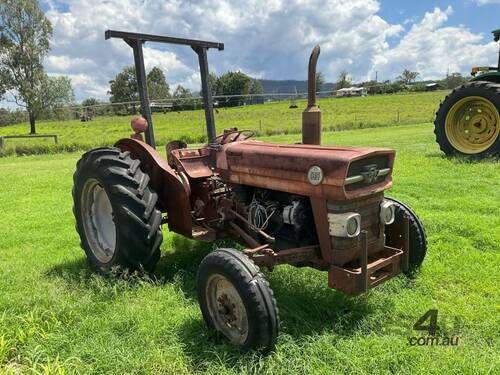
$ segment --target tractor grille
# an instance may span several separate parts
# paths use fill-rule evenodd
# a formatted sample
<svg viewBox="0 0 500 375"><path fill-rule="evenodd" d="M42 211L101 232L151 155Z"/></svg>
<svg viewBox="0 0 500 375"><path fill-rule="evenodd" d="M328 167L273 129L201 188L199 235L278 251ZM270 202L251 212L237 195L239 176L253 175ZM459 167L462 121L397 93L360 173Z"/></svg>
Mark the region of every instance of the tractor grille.
<svg viewBox="0 0 500 375"><path fill-rule="evenodd" d="M367 166L372 166L378 171L384 170L389 168L389 159L388 155L379 155L354 161L349 166L347 178L355 176L359 176L365 174ZM374 178L371 182L361 181L354 183L346 185L345 188L348 192L359 188L364 187L375 184L385 180L391 173Z"/></svg>
<svg viewBox="0 0 500 375"><path fill-rule="evenodd" d="M368 235L368 242L369 254L378 251L384 246L384 226L381 225L379 216L380 204L384 200L383 192L369 198L346 202L328 202L328 213L339 213L354 212L360 214L361 218L361 230L366 230ZM334 254L333 259L335 265L342 265L350 261L359 257L359 237L349 238L331 236L331 243Z"/></svg>

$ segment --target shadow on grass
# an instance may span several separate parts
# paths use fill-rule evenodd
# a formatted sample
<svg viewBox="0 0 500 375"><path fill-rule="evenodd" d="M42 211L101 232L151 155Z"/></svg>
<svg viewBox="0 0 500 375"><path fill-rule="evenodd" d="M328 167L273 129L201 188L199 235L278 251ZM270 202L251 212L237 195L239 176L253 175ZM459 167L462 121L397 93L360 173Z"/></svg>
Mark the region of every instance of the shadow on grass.
<svg viewBox="0 0 500 375"><path fill-rule="evenodd" d="M71 285L76 286L82 283L88 282L96 276L96 275L87 261L85 257L81 257L81 258L69 260L51 267L45 274L50 277L57 278L63 280L67 283Z"/></svg>
<svg viewBox="0 0 500 375"><path fill-rule="evenodd" d="M308 282L313 273L317 280L319 271L309 270L296 270L289 266L280 266L287 268L265 273L276 296L280 319L280 327L278 339L278 351L280 345L291 341L295 344L300 346L314 340L324 334L342 338L347 338L356 335L363 326L362 322L368 315L373 314L372 307L367 301L366 297L350 297L332 289L328 289L326 273L320 273L325 277L320 280L323 284L319 286L318 282ZM259 354L254 352L245 353L217 338L208 331L202 317L184 320L179 336L184 344L183 349L186 355L190 358L192 366L203 373L204 367L215 361L229 367L239 368L252 373L257 373L261 372L259 367L265 364ZM196 299L196 292L194 280L196 270L193 269L192 274L188 275L182 288L186 295Z"/></svg>
<svg viewBox="0 0 500 375"><path fill-rule="evenodd" d="M281 329L295 337L319 332L325 329L334 329L338 335L350 332L364 316L370 313L370 309L364 297L351 297L327 287L327 273L309 269L300 269L290 266L281 266L270 272L263 269L274 293L280 313ZM179 283L187 298L197 301L196 280L196 272L201 261L214 247L231 247L231 243L208 244L191 241L181 237L175 237L172 245L173 251L163 255L154 274L164 282L169 282L173 280Z"/></svg>
<svg viewBox="0 0 500 375"><path fill-rule="evenodd" d="M434 158L456 162L463 164L475 164L492 163L496 163L500 161L500 156L490 156L481 158L481 157L470 155L447 155L442 152L430 152L425 154L425 157Z"/></svg>
<svg viewBox="0 0 500 375"><path fill-rule="evenodd" d="M350 297L327 287L327 273L309 269L297 269L290 266L281 266L270 272L263 270L275 293L280 316L281 332L298 342L305 341L316 335L329 332L338 336L347 337L356 334L363 320L373 312L371 304L367 303L367 296ZM117 283L129 289L146 282L161 286L167 283L176 283L188 300L197 301L196 282L196 273L201 260L215 247L231 247L230 243L209 244L192 241L179 236L173 236L169 252L163 253L154 273L150 275L132 275L127 279L120 276L107 275L101 276L95 274L84 258L60 264L48 271L47 275L63 280L76 288L89 288L108 298L110 293L105 291L113 289L113 294L120 291L121 287L115 288ZM200 314L199 317L186 320L180 330L180 337L184 344L184 350L192 359L197 367L217 359L235 364L242 359L240 352L223 342L215 341L208 332ZM252 358L255 354L247 354L242 358Z"/></svg>
<svg viewBox="0 0 500 375"><path fill-rule="evenodd" d="M290 339L297 343L307 342L319 334L329 332L337 336L349 337L357 333L364 318L372 313L372 307L367 302L366 297L350 297L327 287L327 273L309 269L297 269L290 266L281 266L270 272L263 269L276 297L280 318L280 335L277 342ZM200 371L214 361L223 363L227 366L239 368L244 367L250 372L261 372L255 366L262 365L260 356L255 353L243 353L224 341L216 338L207 329L201 317L184 320L179 336L184 344L183 348L193 367ZM196 273L201 260L215 247L231 247L231 243L206 244L193 242L177 236L172 243L172 251L163 255L154 274L165 282L175 280L187 298L197 302Z"/></svg>

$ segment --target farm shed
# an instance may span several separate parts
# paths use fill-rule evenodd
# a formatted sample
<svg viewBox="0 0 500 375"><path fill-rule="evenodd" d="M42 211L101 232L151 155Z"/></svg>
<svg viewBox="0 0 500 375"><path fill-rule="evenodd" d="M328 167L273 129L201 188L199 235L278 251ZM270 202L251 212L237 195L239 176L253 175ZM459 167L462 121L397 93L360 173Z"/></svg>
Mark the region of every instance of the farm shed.
<svg viewBox="0 0 500 375"><path fill-rule="evenodd" d="M428 91L432 91L437 90L441 88L440 84L435 82L432 82L425 85L425 90Z"/></svg>
<svg viewBox="0 0 500 375"><path fill-rule="evenodd" d="M336 97L341 97L360 96L366 96L367 94L367 89L363 87L351 87L347 88L343 88L336 91Z"/></svg>
<svg viewBox="0 0 500 375"><path fill-rule="evenodd" d="M173 107L173 103L169 102L161 103L163 102L151 102L150 107L152 112L164 112L172 110Z"/></svg>

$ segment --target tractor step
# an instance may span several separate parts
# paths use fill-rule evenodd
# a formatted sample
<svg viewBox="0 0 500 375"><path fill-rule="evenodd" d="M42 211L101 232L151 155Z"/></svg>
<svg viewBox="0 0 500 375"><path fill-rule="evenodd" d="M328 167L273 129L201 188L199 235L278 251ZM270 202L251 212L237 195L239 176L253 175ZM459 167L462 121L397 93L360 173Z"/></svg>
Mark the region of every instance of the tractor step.
<svg viewBox="0 0 500 375"><path fill-rule="evenodd" d="M216 238L216 234L215 230L208 228L200 226L194 225L192 229L192 237L193 239L205 242L211 242L215 240Z"/></svg>

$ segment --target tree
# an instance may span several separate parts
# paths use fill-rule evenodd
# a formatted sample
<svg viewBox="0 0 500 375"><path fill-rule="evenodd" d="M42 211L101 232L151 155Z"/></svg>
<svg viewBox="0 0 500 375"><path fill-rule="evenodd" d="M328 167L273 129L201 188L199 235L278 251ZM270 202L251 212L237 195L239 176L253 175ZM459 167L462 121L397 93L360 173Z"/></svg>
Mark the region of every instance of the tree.
<svg viewBox="0 0 500 375"><path fill-rule="evenodd" d="M225 73L218 78L217 85L217 95L222 95L229 96L236 95L245 95L249 94L250 86L252 79L248 76L240 71L234 72L229 72ZM244 104L244 98L240 97L232 97L227 100L222 104L226 106L236 106Z"/></svg>
<svg viewBox="0 0 500 375"><path fill-rule="evenodd" d="M410 84L415 81L419 74L418 72L411 71L407 69L404 69L404 70L396 79L404 84Z"/></svg>
<svg viewBox="0 0 500 375"><path fill-rule="evenodd" d="M178 110L193 109L194 109L195 105L195 104L192 99L189 99L193 96L192 95L191 91L189 89L185 88L181 85L177 85L177 86L173 94L174 102L174 109Z"/></svg>
<svg viewBox="0 0 500 375"><path fill-rule="evenodd" d="M461 73L456 72L449 75L444 79L440 82L443 87L447 89L453 89L463 84L465 84L468 80L467 78L463 77Z"/></svg>
<svg viewBox="0 0 500 375"><path fill-rule="evenodd" d="M40 92L38 93L36 102L39 107L38 109L40 114L45 112L54 110L66 106L74 101L74 92L72 87L70 78L65 76L49 77L45 75L40 86Z"/></svg>
<svg viewBox="0 0 500 375"><path fill-rule="evenodd" d="M26 111L25 111L20 108L13 110L2 108L0 108L0 127L9 125L14 124L25 122L27 114Z"/></svg>
<svg viewBox="0 0 500 375"><path fill-rule="evenodd" d="M316 75L316 91L321 91L322 87L324 86L325 82L324 74L321 72L317 72Z"/></svg>
<svg viewBox="0 0 500 375"><path fill-rule="evenodd" d="M133 66L127 66L119 73L118 73L114 80L109 81L110 87L108 94L110 94L110 102L114 103L135 102L139 100L138 93L138 88L136 79L135 70ZM114 106L115 111L120 112L127 109L127 105L126 104L122 106ZM132 104L133 111L135 112L135 106L136 105Z"/></svg>
<svg viewBox="0 0 500 375"><path fill-rule="evenodd" d="M94 106L100 104L100 101L97 99L93 97L90 97L82 101L81 106L83 107L87 107Z"/></svg>
<svg viewBox="0 0 500 375"><path fill-rule="evenodd" d="M136 79L135 70L133 66L126 66L121 72L116 75L115 79L109 81L110 87L108 94L110 94L110 102L114 103L134 101L138 101L138 88Z"/></svg>
<svg viewBox="0 0 500 375"><path fill-rule="evenodd" d="M259 94L263 94L264 92L262 84L259 79L251 79L250 83L249 81L248 94L256 95Z"/></svg>
<svg viewBox="0 0 500 375"><path fill-rule="evenodd" d="M191 97L191 92L189 89L185 88L181 85L178 85L175 90L173 96L175 98L186 98Z"/></svg>
<svg viewBox="0 0 500 375"><path fill-rule="evenodd" d="M147 82L149 98L152 100L166 99L171 97L169 85L167 83L163 71L158 67L154 67L147 75Z"/></svg>
<svg viewBox="0 0 500 375"><path fill-rule="evenodd" d="M394 93L403 91L405 89L405 85L400 81L390 82L392 81L387 80L382 84L381 88L381 92L386 94L389 93Z"/></svg>
<svg viewBox="0 0 500 375"><path fill-rule="evenodd" d="M260 80L254 79L239 71L235 72L229 71L218 77L214 73L210 73L208 79L213 96L252 95L264 94L264 92L262 84ZM219 104L223 106L236 106L244 103L245 99L241 97L231 97Z"/></svg>
<svg viewBox="0 0 500 375"><path fill-rule="evenodd" d="M344 88L350 87L352 82L347 72L348 71L341 71L341 72L339 75L335 86L337 91L338 90Z"/></svg>
<svg viewBox="0 0 500 375"><path fill-rule="evenodd" d="M218 81L218 77L213 73L209 73L208 80L209 86L211 90L212 94L212 96L215 96L217 93ZM200 96L202 96L202 92L200 90Z"/></svg>
<svg viewBox="0 0 500 375"><path fill-rule="evenodd" d="M235 72L230 71L220 76L218 80L218 95L239 95L248 94L248 91L251 80L251 78L245 74L239 71Z"/></svg>
<svg viewBox="0 0 500 375"><path fill-rule="evenodd" d="M74 102L74 92L72 87L70 78L65 76L50 77L45 75L40 86L40 90L36 96L35 105L36 117L43 115L46 117L61 119L69 117L70 112L66 107Z"/></svg>
<svg viewBox="0 0 500 375"><path fill-rule="evenodd" d="M36 109L37 95L41 93L41 85L46 79L42 62L50 49L50 39L52 35L52 27L50 22L44 14L36 0L0 0L0 93L9 91L17 105L26 109L29 117L31 135L36 133L36 120L39 108Z"/></svg>
<svg viewBox="0 0 500 375"><path fill-rule="evenodd" d="M95 115L100 114L104 114L106 110L105 107L95 107L101 104L99 100L93 97L90 97L82 101L81 105L80 114L80 118L82 121L86 121L92 119Z"/></svg>
<svg viewBox="0 0 500 375"><path fill-rule="evenodd" d="M36 119L42 116L50 118L61 118L63 114L67 114L67 109L64 108L73 102L74 98L74 94L70 79L65 76L50 77L45 74L44 73L40 81L34 89L33 98L30 103L30 110L31 116Z"/></svg>
<svg viewBox="0 0 500 375"><path fill-rule="evenodd" d="M369 95L370 94L379 94L382 92L381 87L382 85L378 82L374 80L370 80L361 83L361 86L366 88Z"/></svg>

